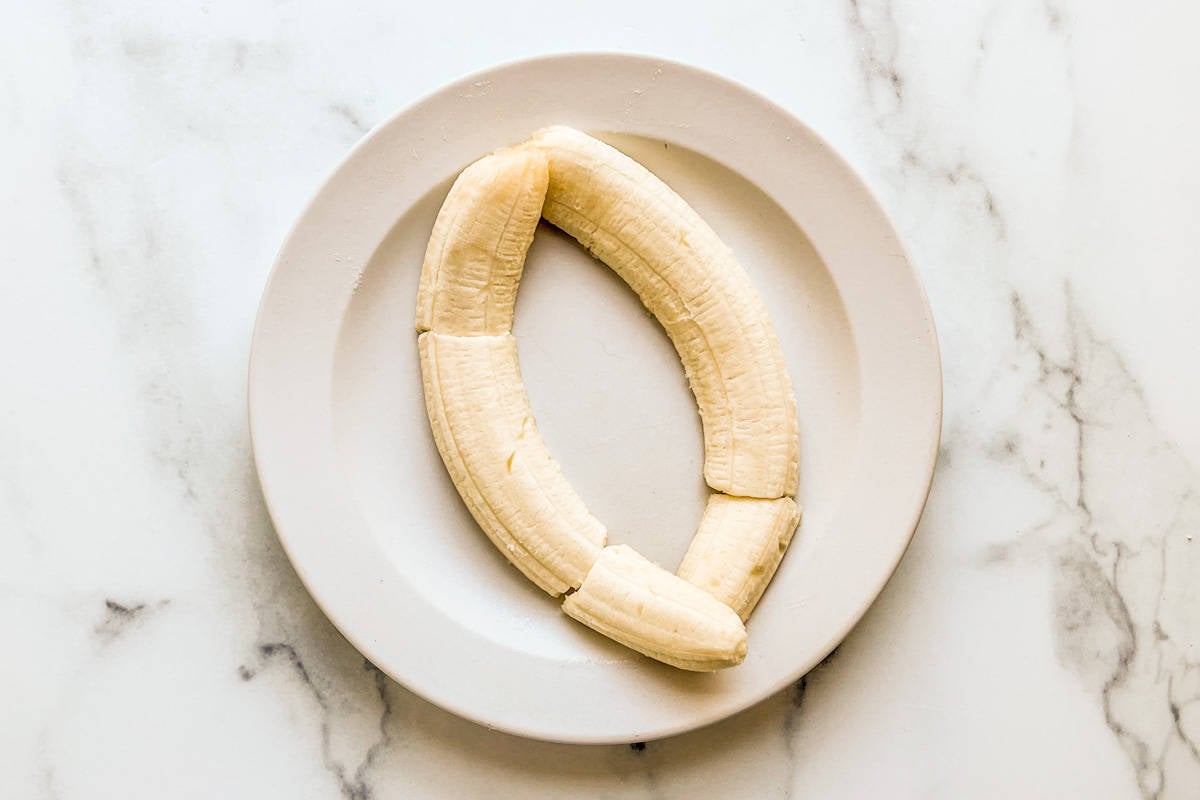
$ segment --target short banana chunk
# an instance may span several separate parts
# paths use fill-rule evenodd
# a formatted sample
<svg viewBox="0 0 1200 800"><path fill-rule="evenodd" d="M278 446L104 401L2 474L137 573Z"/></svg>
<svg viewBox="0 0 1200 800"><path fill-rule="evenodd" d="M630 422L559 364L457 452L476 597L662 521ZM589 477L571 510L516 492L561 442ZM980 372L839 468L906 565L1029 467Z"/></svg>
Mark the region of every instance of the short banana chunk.
<svg viewBox="0 0 1200 800"><path fill-rule="evenodd" d="M548 179L547 156L535 148L520 146L498 151L468 166L455 181L437 217L427 249L420 280L417 307L417 329L457 335L498 335L511 331L517 289L527 253L539 222Z"/></svg>
<svg viewBox="0 0 1200 800"><path fill-rule="evenodd" d="M537 430L520 374L515 340L512 335L460 337L426 331L418 337L426 406L436 443L456 488L476 521L505 556L534 583L554 597L580 585L599 556L607 536L605 527L591 514L560 471Z"/></svg>
<svg viewBox="0 0 1200 800"><path fill-rule="evenodd" d="M798 525L801 515L801 508L790 498L768 500L713 494L709 500L699 528L676 574L681 578L702 589L735 611L743 620L747 620L772 578Z"/></svg>
<svg viewBox="0 0 1200 800"><path fill-rule="evenodd" d="M578 590L568 596L562 606L565 613L597 631L645 655L678 668L695 671L711 671L740 664L746 656L747 635L742 622L732 610L705 592L656 565L625 544L605 547Z"/></svg>
<svg viewBox="0 0 1200 800"><path fill-rule="evenodd" d="M778 340L762 300L728 247L683 199L641 165L605 143L571 128L556 126L537 132L531 141L549 157L549 181L542 213L547 220L566 232L619 274L663 325L679 353L699 406L704 430L706 480L713 489L727 494L765 498L795 495L798 482L798 430L794 397Z"/></svg>

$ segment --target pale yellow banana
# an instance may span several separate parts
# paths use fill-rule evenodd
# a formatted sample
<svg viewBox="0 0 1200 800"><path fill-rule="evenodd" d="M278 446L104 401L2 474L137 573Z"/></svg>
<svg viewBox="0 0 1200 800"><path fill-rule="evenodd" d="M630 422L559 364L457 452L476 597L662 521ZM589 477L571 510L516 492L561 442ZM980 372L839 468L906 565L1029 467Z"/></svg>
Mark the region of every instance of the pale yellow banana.
<svg viewBox="0 0 1200 800"><path fill-rule="evenodd" d="M436 443L458 492L482 529L513 564L542 589L555 596L581 584L606 542L606 529L587 509L561 472L537 430L520 375L515 339L510 335L460 337L426 331L418 337L426 405Z"/></svg>
<svg viewBox="0 0 1200 800"><path fill-rule="evenodd" d="M665 328L681 358L699 406L705 441L705 477L712 489L734 495L769 498L795 494L798 481L798 431L794 398L780 346L763 302L729 249L681 197L638 163L608 145L571 128L556 126L538 132L531 141L549 157L549 182L543 208L543 217L575 238L628 283Z"/></svg>
<svg viewBox="0 0 1200 800"><path fill-rule="evenodd" d="M468 166L455 181L437 217L427 249L420 280L417 307L417 329L457 335L497 335L511 331L517 289L527 253L539 221L548 178L546 156L534 147L515 147L496 152Z"/></svg>
<svg viewBox="0 0 1200 800"><path fill-rule="evenodd" d="M769 500L713 494L709 500L699 528L677 572L679 577L702 589L735 611L743 620L747 620L773 576L800 520L801 509L790 497Z"/></svg>
<svg viewBox="0 0 1200 800"><path fill-rule="evenodd" d="M782 353L764 305L730 251L686 202L640 165L602 142L567 127L541 130L529 143L493 153L467 168L455 182L437 218L424 261L418 294L417 327L426 405L436 443L458 492L485 533L515 566L550 595L567 594L562 609L573 618L647 656L687 670L708 671L741 664L747 650L744 624L774 573L797 525L798 439L795 404ZM624 546L605 547L607 532L574 492L539 436L522 382L511 327L518 283L540 215L570 234L624 278L665 327L680 355L700 409L705 439L705 478L713 489L703 522L676 576Z"/></svg>
<svg viewBox="0 0 1200 800"><path fill-rule="evenodd" d="M747 636L743 623L731 609L708 594L651 562L628 546L614 545L605 548L579 588L564 600L563 609L568 615L599 632L649 657L686 670L709 671L734 666L742 662L746 656Z"/></svg>

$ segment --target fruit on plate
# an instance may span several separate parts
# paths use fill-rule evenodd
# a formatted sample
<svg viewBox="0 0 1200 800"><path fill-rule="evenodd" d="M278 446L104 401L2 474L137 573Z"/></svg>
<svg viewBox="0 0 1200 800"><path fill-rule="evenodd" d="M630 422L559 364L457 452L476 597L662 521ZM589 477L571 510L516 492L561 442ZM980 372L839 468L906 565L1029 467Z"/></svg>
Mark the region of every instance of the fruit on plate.
<svg viewBox="0 0 1200 800"><path fill-rule="evenodd" d="M737 497L716 493L710 496L700 525L677 571L679 577L701 588L731 608L744 620L748 619L773 576L790 542L801 516L801 509L791 498L765 499Z"/></svg>
<svg viewBox="0 0 1200 800"><path fill-rule="evenodd" d="M427 331L418 337L426 405L437 447L463 500L481 528L516 567L552 597L579 586L607 540L605 527L590 513L561 472L537 430L518 366L516 342L512 335L462 337Z"/></svg>
<svg viewBox="0 0 1200 800"><path fill-rule="evenodd" d="M745 659L748 637L741 620L730 608L707 593L650 561L625 544L605 547L579 589L564 599L563 610L571 617L630 648L670 665L693 671L708 671L737 665Z"/></svg>
<svg viewBox="0 0 1200 800"><path fill-rule="evenodd" d="M498 335L511 331L519 278L540 217L548 179L548 161L544 154L531 147L516 147L500 150L473 163L458 176L440 210L428 244L418 291L416 323L418 332L430 330L456 335Z"/></svg>
<svg viewBox="0 0 1200 800"><path fill-rule="evenodd" d="M534 583L553 596L566 595L561 608L572 618L651 658L687 670L706 671L736 666L747 656L745 623L775 572L798 522L799 443L795 403L782 352L763 302L729 249L683 199L638 163L601 141L558 125L538 132L528 141L481 158L458 175L438 215L425 256L418 293L416 322L425 400L434 439L452 481L473 517L502 554ZM624 545L607 546L607 531L572 488L539 435L522 381L512 323L524 259L542 217L577 239L591 253L620 274L662 324L677 349L698 404L704 431L705 479L713 490L700 529L675 575Z"/></svg>

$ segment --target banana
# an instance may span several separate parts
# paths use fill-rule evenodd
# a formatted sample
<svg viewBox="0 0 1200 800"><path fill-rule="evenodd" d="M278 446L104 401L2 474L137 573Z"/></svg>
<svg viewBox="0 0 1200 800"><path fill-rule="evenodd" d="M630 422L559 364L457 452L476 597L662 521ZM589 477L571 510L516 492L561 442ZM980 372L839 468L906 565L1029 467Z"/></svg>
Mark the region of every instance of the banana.
<svg viewBox="0 0 1200 800"><path fill-rule="evenodd" d="M801 509L790 497L769 500L714 494L709 499L700 525L676 574L681 578L704 590L736 612L743 621L747 620L773 576L800 520Z"/></svg>
<svg viewBox="0 0 1200 800"><path fill-rule="evenodd" d="M537 430L520 375L515 338L510 335L461 337L426 331L418 339L426 405L436 445L462 499L482 529L506 557L535 584L554 597L581 584L608 538L605 527L590 513L561 472Z"/></svg>
<svg viewBox="0 0 1200 800"><path fill-rule="evenodd" d="M455 335L498 335L511 331L517 289L525 258L539 222L548 179L548 163L544 154L535 148L517 146L496 152L468 166L456 179L438 215L426 252L418 291L417 332L430 330Z"/></svg>
<svg viewBox="0 0 1200 800"><path fill-rule="evenodd" d="M747 649L747 636L743 623L731 609L708 594L653 563L625 544L605 547L579 588L565 599L562 606L564 612L581 623L649 657L685 670L708 671L735 666L744 660Z"/></svg>
<svg viewBox="0 0 1200 800"><path fill-rule="evenodd" d="M531 142L549 158L549 182L542 211L544 218L578 240L590 252L619 274L663 325L679 353L699 406L704 431L706 480L712 489L732 495L766 498L795 495L798 482L798 430L794 398L778 340L763 303L731 251L683 199L642 166L610 146L574 129L556 126L537 132Z"/></svg>
<svg viewBox="0 0 1200 800"><path fill-rule="evenodd" d="M416 323L425 400L434 440L461 498L486 535L523 574L552 596L566 595L561 608L572 618L649 657L686 670L707 671L738 665L746 656L747 636L744 624L773 575L798 523L798 431L795 404L782 352L763 303L730 251L687 203L643 167L604 143L566 127L538 131L529 142L493 153L469 166L455 181L437 217L424 260L418 293ZM700 529L675 575L623 545L606 546L607 532L572 489L538 433L521 378L512 320L524 260L541 216L574 237L625 280L665 328L678 351L697 400L704 430L706 480L713 489Z"/></svg>

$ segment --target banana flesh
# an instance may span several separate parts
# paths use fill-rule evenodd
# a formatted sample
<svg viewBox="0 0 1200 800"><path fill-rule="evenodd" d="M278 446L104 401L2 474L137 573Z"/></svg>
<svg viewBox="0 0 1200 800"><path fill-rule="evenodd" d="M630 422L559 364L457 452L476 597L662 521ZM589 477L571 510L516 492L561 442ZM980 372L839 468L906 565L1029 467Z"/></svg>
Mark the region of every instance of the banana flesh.
<svg viewBox="0 0 1200 800"><path fill-rule="evenodd" d="M418 292L417 313L417 332L431 330L454 335L498 335L511 331L517 290L527 252L539 221L548 179L548 163L544 154L532 147L516 147L498 151L468 166L455 181L437 217L427 249Z"/></svg>
<svg viewBox="0 0 1200 800"><path fill-rule="evenodd" d="M562 607L569 616L638 652L681 669L707 671L738 665L746 657L745 623L773 575L797 525L798 437L795 403L781 350L763 303L733 255L687 203L643 167L604 143L566 127L538 131L529 142L481 158L458 175L438 215L424 259L418 293L416 321L425 400L435 442L464 504L496 547L527 577L551 596L566 595ZM538 433L522 381L512 326L516 295L528 249L542 216L571 235L626 280L671 336L697 399L704 429L706 481L713 489L701 526L676 575L668 572L624 545L606 546L607 532L571 487Z"/></svg>
<svg viewBox="0 0 1200 800"><path fill-rule="evenodd" d="M770 500L713 494L709 499L699 528L676 574L681 578L704 590L736 612L743 620L747 620L776 571L801 517L800 507L790 497Z"/></svg>
<svg viewBox="0 0 1200 800"><path fill-rule="evenodd" d="M796 494L798 479L798 430L794 398L780 347L764 304L728 247L680 196L638 163L608 145L571 128L555 126L536 133L532 142L549 157L549 182L542 212L547 220L570 235L623 278L665 328L679 354L697 400L704 430L706 480L712 489L732 495L767 498Z"/></svg>
<svg viewBox="0 0 1200 800"><path fill-rule="evenodd" d="M553 597L580 585L606 542L606 529L586 508L548 451L534 421L519 370L515 340L512 335L460 337L426 331L418 337L426 404L436 444L454 483L475 520L504 555L533 582Z"/></svg>
<svg viewBox="0 0 1200 800"><path fill-rule="evenodd" d="M579 589L565 599L562 610L576 620L644 655L685 670L708 671L735 666L744 660L747 648L747 635L742 622L732 610L708 594L653 563L625 544L605 547Z"/></svg>

